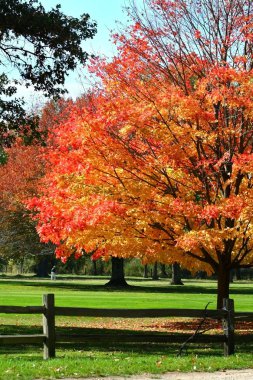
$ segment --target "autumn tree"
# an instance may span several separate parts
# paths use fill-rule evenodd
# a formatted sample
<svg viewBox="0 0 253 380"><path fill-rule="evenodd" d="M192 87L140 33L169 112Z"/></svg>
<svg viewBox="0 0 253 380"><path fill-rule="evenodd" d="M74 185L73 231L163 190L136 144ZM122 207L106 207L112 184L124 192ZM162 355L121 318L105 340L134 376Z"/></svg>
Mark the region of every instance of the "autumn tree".
<svg viewBox="0 0 253 380"><path fill-rule="evenodd" d="M24 146L22 140L19 140L9 148L6 151L8 159L4 165L0 165L0 227L1 231L0 246L0 257L4 260L12 259L17 263L24 263L25 260L36 256L35 262L37 263L37 267L41 268L43 262L49 261L53 254L55 247L50 244L44 244L40 242L34 223L29 216L27 211L23 203L27 198L37 194L37 184L43 174L43 162L40 157L40 150L43 148L39 145L34 145ZM44 275L48 273L48 267Z"/></svg>
<svg viewBox="0 0 253 380"><path fill-rule="evenodd" d="M29 205L37 214L39 233L43 241L51 241L59 246L56 254L64 259L74 251L77 256L96 248L97 256L139 257L145 262L179 263L193 271L204 270L208 273L216 273L218 278L218 307L222 307L222 299L229 296L229 276L232 269L249 267L253 265L252 216L252 177L253 165L252 146L253 42L253 3L248 0L221 1L211 0L170 1L166 0L144 0L144 9L138 9L133 3L128 11L133 20L133 26L115 37L119 52L112 61L95 60L91 68L99 80L99 89L81 111L73 108L69 120L56 128L52 137L47 173L40 197L32 200Z"/></svg>
<svg viewBox="0 0 253 380"><path fill-rule="evenodd" d="M49 265L51 264L55 247L50 244L45 244L41 243L33 222L29 217L28 213L22 209L14 211L5 210L1 208L0 211L0 227L1 231L0 244L0 259L7 263L11 259L14 263L22 268L28 263L34 268L37 274L41 273L42 264L47 261ZM47 270L43 272L43 277L48 275L49 268L44 268Z"/></svg>
<svg viewBox="0 0 253 380"><path fill-rule="evenodd" d="M29 197L36 195L37 180L43 175L43 162L40 156L40 150L42 149L39 145L24 146L22 141L18 140L11 148L6 149L8 159L6 164L0 166L0 207L6 210L14 211L21 210L23 207L22 202Z"/></svg>

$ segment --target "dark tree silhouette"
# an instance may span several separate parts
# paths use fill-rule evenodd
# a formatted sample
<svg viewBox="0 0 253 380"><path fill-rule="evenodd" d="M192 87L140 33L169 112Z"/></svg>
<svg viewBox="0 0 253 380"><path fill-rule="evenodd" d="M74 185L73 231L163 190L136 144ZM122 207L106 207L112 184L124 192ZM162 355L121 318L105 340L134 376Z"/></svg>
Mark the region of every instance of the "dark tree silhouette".
<svg viewBox="0 0 253 380"><path fill-rule="evenodd" d="M124 259L122 258L112 257L111 259L112 269L110 281L106 284L106 286L119 287L124 287L128 286L128 285L125 279L124 272Z"/></svg>
<svg viewBox="0 0 253 380"><path fill-rule="evenodd" d="M23 1L19 0L0 0L0 63L2 70L0 74L0 145L8 145L12 142L13 134L6 133L11 130L16 130L21 127L22 131L30 126L35 132L38 124L36 119L27 116L21 99L7 99L17 93L17 86L25 83L26 87L33 86L35 91L40 90L47 96L58 96L66 92L63 87L67 73L75 69L78 63L84 64L89 56L83 49L80 42L94 36L96 32L96 23L91 21L88 14L83 14L79 19L62 14L60 4L48 11L36 0ZM15 80L6 76L13 68Z"/></svg>

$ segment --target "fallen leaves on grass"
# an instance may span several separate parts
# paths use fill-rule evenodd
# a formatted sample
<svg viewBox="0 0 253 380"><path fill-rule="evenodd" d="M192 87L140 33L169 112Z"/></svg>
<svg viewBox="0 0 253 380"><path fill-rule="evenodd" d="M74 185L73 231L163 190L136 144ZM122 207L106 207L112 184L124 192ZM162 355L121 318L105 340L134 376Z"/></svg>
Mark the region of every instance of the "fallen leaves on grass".
<svg viewBox="0 0 253 380"><path fill-rule="evenodd" d="M190 333L194 332L199 324L200 319L175 318L163 319L149 319L151 318L143 319L124 319L116 318L112 319L96 318L92 320L86 320L82 318L75 318L74 320L56 324L59 326L73 328L79 327L92 328L126 330L140 331L173 332L184 332ZM253 333L253 322L240 321L236 321L236 331L241 334ZM221 321L212 320L208 318L205 322L205 329L211 330L208 333L216 333L222 329Z"/></svg>

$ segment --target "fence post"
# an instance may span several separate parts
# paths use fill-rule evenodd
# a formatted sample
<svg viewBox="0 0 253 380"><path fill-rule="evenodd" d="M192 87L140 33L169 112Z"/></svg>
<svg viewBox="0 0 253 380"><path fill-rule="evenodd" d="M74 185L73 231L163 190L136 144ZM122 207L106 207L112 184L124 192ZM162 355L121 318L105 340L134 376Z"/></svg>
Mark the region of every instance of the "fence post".
<svg viewBox="0 0 253 380"><path fill-rule="evenodd" d="M226 337L226 341L224 344L224 355L227 356L233 354L234 354L235 349L234 340L234 300L232 299L223 299L223 309L227 311L227 315L223 318L222 322L224 334Z"/></svg>
<svg viewBox="0 0 253 380"><path fill-rule="evenodd" d="M45 334L44 347L44 356L43 354L44 359L54 358L55 356L55 319L54 298L54 294L46 294L44 295L43 296L43 304L45 308L45 311L43 317L43 334Z"/></svg>

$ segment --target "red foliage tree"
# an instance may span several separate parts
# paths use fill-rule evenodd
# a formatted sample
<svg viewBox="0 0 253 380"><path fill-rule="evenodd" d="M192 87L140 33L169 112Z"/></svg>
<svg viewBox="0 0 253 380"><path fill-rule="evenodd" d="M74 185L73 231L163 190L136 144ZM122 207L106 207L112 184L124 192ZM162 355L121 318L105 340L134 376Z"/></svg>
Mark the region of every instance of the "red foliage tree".
<svg viewBox="0 0 253 380"><path fill-rule="evenodd" d="M13 211L19 211L23 208L24 210L23 202L28 198L37 194L37 189L38 181L41 177L43 173L43 162L40 156L40 151L41 147L36 145L28 146L24 146L21 141L17 141L11 148L6 148L7 162L0 166L0 204L2 209Z"/></svg>
<svg viewBox="0 0 253 380"><path fill-rule="evenodd" d="M120 257L139 256L145 261L179 262L191 270L204 270L218 275L218 307L222 306L222 298L229 296L229 275L231 269L253 266L252 217L252 180L253 164L252 125L253 121L252 102L253 35L252 31L253 5L249 0L222 1L208 0L171 1L165 0L145 0L145 10L139 10L134 6L129 10L135 24L123 34L114 36L118 46L118 55L110 62L94 60L92 68L102 84L100 91L92 95L81 111L73 106L69 120L55 128L48 157L48 170L41 197L32 200L30 206L37 212L38 228L41 238L59 245L58 255L65 258L74 250L77 254L98 248L96 255L114 254Z"/></svg>

